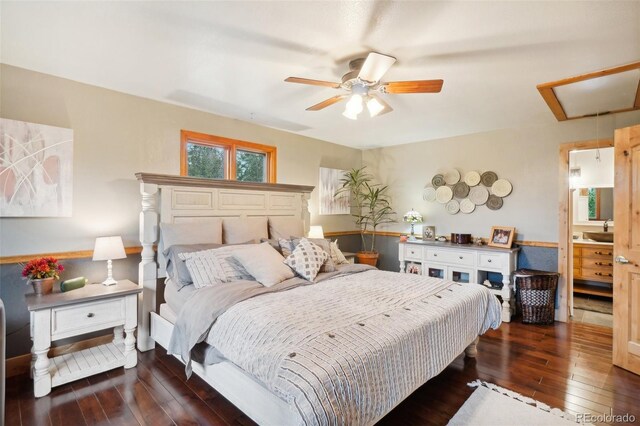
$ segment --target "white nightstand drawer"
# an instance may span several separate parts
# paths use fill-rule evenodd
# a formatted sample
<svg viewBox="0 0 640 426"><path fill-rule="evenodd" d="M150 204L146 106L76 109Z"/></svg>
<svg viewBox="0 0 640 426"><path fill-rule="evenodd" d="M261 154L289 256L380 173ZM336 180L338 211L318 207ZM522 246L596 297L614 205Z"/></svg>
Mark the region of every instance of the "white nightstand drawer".
<svg viewBox="0 0 640 426"><path fill-rule="evenodd" d="M54 340L76 335L80 333L87 333L123 324L125 319L125 298L110 299L76 305L66 306L51 309L51 334L52 340Z"/></svg>
<svg viewBox="0 0 640 426"><path fill-rule="evenodd" d="M473 266L475 262L474 259L474 252L451 251L447 250L427 250L427 258L429 261L447 263L452 264Z"/></svg>
<svg viewBox="0 0 640 426"><path fill-rule="evenodd" d="M406 244L405 245L404 254L404 258L408 260L422 261L422 247L416 245Z"/></svg>
<svg viewBox="0 0 640 426"><path fill-rule="evenodd" d="M490 254L480 253L479 256L479 266L487 268L503 268L503 256Z"/></svg>

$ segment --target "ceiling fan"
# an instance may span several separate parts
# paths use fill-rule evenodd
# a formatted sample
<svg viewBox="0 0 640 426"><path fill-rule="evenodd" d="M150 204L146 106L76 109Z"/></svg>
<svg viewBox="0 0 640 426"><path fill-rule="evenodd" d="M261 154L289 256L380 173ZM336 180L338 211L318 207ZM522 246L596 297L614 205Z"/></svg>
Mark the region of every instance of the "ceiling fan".
<svg viewBox="0 0 640 426"><path fill-rule="evenodd" d="M399 94L418 93L440 93L443 83L443 79L410 81L384 82L379 81L396 61L394 57L371 51L366 58L358 58L349 62L350 71L343 76L341 83L295 77L289 77L284 81L294 83L321 86L345 90L351 93L337 95L307 108L308 112L321 110L345 99L350 98L347 103L343 115L348 118L355 120L362 111L365 103L371 117L387 113L393 110L377 93Z"/></svg>

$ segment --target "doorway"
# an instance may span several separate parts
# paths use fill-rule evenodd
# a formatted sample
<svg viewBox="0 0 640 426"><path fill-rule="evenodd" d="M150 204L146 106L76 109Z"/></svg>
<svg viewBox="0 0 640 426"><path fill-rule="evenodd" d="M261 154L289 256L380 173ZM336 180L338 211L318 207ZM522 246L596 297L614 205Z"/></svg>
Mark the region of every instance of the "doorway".
<svg viewBox="0 0 640 426"><path fill-rule="evenodd" d="M560 146L560 200L558 258L558 265L560 274L559 287L559 303L556 312L556 320L584 322L611 327L613 320L612 314L613 250L613 201L613 141L608 139L568 143Z"/></svg>

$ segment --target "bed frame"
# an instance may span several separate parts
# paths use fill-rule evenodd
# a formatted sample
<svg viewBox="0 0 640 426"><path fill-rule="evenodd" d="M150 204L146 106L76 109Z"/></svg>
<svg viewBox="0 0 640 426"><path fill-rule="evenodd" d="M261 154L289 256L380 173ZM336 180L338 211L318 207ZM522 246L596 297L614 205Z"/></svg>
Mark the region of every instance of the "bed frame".
<svg viewBox="0 0 640 426"><path fill-rule="evenodd" d="M200 220L213 217L249 217L280 216L302 219L305 231L309 231L310 219L308 204L313 186L255 183L215 180L179 176L143 173L137 173L142 197L139 229L142 246L141 261L139 265L139 284L144 289L139 297L138 312L138 331L137 346L139 351L147 351L155 348L155 342L167 349L174 325L157 313L157 280L166 277L165 260L161 250L155 250L159 237L159 223L171 223ZM231 362L208 365L192 362L193 372L208 383L259 425L279 425L298 424L300 420L299 413ZM468 357L476 357L478 337L464 351Z"/></svg>

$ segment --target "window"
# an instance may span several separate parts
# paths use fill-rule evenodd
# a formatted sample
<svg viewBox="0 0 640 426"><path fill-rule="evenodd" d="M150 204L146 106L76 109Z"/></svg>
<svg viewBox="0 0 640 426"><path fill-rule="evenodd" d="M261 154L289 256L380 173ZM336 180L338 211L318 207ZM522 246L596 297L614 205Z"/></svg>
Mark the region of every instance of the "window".
<svg viewBox="0 0 640 426"><path fill-rule="evenodd" d="M276 183L276 151L275 147L210 135L182 130L181 135L181 175L214 179L225 179L252 182L263 182Z"/></svg>

